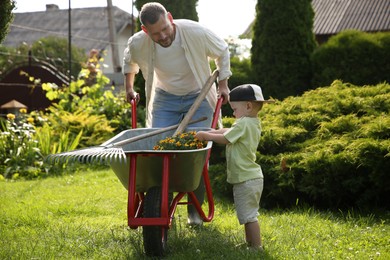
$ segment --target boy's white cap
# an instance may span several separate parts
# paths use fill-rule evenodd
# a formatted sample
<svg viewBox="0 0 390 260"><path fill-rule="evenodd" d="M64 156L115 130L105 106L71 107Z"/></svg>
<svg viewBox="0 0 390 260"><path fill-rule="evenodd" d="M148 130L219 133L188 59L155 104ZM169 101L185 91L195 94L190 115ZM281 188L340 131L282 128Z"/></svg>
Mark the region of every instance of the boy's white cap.
<svg viewBox="0 0 390 260"><path fill-rule="evenodd" d="M243 84L245 85L240 85L236 87L229 93L230 101L259 101L267 103L272 103L275 101L273 100L264 100L261 87L257 85L253 84Z"/></svg>

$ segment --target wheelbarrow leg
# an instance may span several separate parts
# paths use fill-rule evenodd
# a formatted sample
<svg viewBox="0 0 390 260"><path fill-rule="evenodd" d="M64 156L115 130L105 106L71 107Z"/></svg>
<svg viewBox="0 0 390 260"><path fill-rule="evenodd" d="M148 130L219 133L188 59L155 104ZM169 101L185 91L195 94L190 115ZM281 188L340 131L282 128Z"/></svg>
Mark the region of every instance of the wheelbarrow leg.
<svg viewBox="0 0 390 260"><path fill-rule="evenodd" d="M139 226L136 226L132 225L131 221L135 216L135 211L136 203L140 201L136 199L136 191L135 187L136 181L136 165L137 155L135 154L130 154L130 165L129 174L128 195L128 205L127 209L128 221L128 226L131 228L135 229ZM137 211L139 211L139 206L138 209Z"/></svg>
<svg viewBox="0 0 390 260"><path fill-rule="evenodd" d="M202 174L207 195L208 205L209 206L208 211L208 216L205 215L205 213L202 208L200 203L197 198L194 192L188 192L188 196L190 197L191 201L191 203L197 211L202 219L206 222L210 222L213 219L214 215L214 203L212 195L212 191L209 179L208 172L208 165L206 164L205 163Z"/></svg>

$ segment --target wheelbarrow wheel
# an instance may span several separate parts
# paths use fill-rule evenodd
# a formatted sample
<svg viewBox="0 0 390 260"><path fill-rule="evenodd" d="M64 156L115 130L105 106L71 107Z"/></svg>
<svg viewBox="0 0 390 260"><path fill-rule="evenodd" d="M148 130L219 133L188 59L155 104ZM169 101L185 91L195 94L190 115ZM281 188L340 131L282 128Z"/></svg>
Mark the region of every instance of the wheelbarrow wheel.
<svg viewBox="0 0 390 260"><path fill-rule="evenodd" d="M167 247L167 236L168 228L160 226L144 226L143 230L144 248L146 255L153 256L162 256L166 253ZM144 199L144 208L143 213L145 218L156 218L160 217L161 211L161 187L151 187L147 192ZM173 194L169 193L168 204L172 199Z"/></svg>

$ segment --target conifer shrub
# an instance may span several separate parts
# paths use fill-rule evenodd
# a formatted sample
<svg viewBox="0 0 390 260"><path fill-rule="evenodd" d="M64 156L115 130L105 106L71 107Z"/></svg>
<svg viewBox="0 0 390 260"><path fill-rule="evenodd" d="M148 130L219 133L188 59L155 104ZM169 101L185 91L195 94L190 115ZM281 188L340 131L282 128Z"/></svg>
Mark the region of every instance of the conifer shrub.
<svg viewBox="0 0 390 260"><path fill-rule="evenodd" d="M290 97L276 104L264 106L259 116L261 118L263 131L258 148L257 161L262 167L265 178L262 200L262 207L287 207L300 203L308 204L316 207L334 209L355 207L363 209L386 208L388 204L387 199L390 189L390 180L387 175L390 167L390 85L385 83L374 85L357 86L337 80L329 86L316 89L305 93L299 97ZM219 172L209 174L213 179L214 175L225 174L219 167ZM228 122L232 120L223 119Z"/></svg>
<svg viewBox="0 0 390 260"><path fill-rule="evenodd" d="M336 79L352 83L356 85L375 84L386 82L390 82L390 32L376 33L369 33L353 30L347 30L332 37L325 43L317 48L312 55L313 75L312 84L314 87L321 86L326 86L332 83Z"/></svg>

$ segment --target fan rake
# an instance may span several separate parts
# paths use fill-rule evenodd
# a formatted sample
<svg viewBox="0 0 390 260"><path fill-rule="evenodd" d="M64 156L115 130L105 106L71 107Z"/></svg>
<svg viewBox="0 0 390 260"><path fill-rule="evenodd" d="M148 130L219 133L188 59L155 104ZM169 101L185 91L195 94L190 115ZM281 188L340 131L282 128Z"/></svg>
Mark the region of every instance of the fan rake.
<svg viewBox="0 0 390 260"><path fill-rule="evenodd" d="M53 163L64 162L68 161L69 162L96 163L100 163L117 161L125 163L127 162L126 155L122 147L127 144L150 137L158 134L172 130L177 128L181 124L178 124L163 128L150 132L143 134L117 142L110 144L91 147L55 154L50 155L46 157L46 161ZM207 119L207 117L202 117L187 123L189 124L193 124Z"/></svg>

